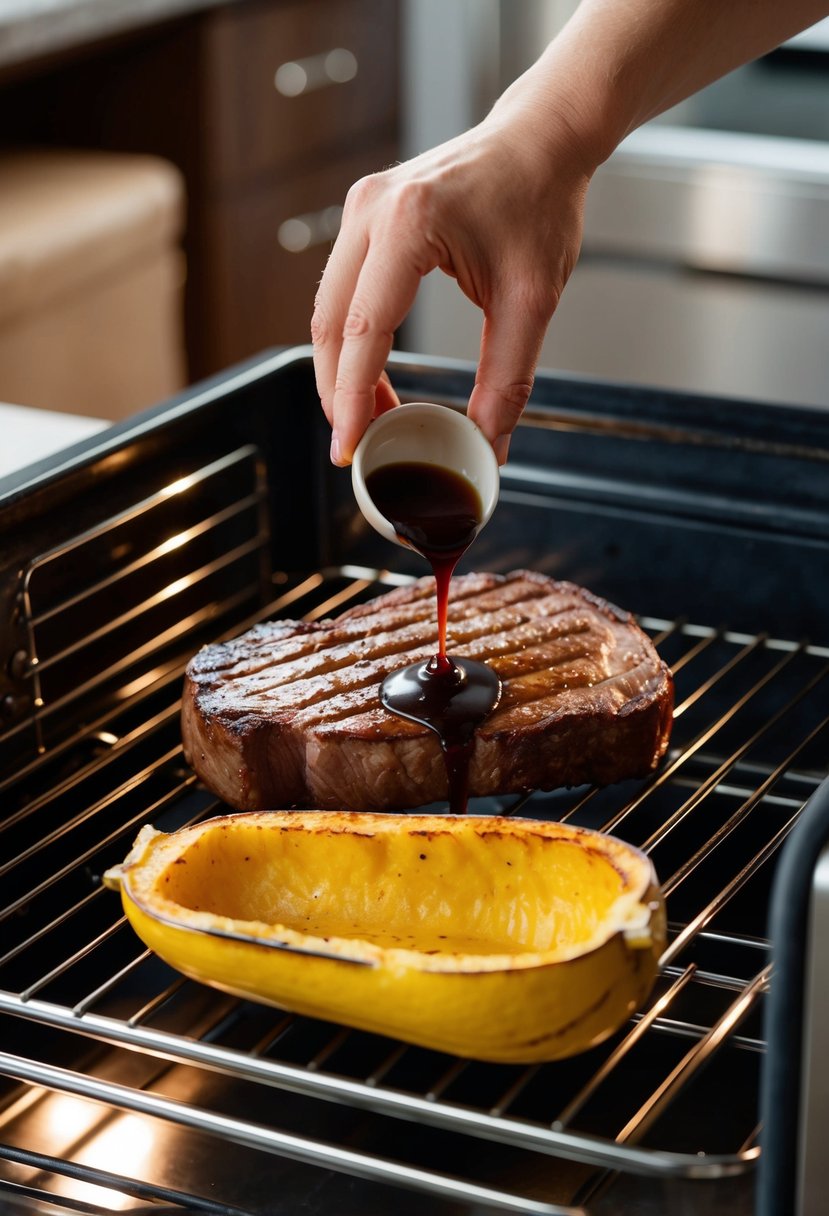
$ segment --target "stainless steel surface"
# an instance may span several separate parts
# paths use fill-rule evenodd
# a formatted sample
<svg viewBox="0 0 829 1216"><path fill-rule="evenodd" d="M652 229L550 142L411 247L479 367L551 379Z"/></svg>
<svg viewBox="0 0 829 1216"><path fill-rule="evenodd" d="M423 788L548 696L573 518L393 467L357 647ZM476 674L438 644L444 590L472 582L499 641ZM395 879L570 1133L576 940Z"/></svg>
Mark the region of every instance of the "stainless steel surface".
<svg viewBox="0 0 829 1216"><path fill-rule="evenodd" d="M804 1009L802 1086L800 1126L804 1129L799 1166L797 1209L798 1216L821 1216L826 1206L826 1130L829 1125L829 1075L825 1066L829 1053L829 1028L825 1011L829 1008L829 873L829 846L824 850L814 874L809 935L806 950L806 981Z"/></svg>
<svg viewBox="0 0 829 1216"><path fill-rule="evenodd" d="M597 173L588 192L582 255L548 331L539 365L635 383L827 407L829 378L829 144L651 124L632 135ZM476 358L480 341L480 313L449 281L433 278L424 283L423 304L414 321L415 339L425 351Z"/></svg>
<svg viewBox="0 0 829 1216"><path fill-rule="evenodd" d="M585 248L590 258L606 252L625 257L663 261L692 269L829 285L829 144L718 131L652 124L631 135L596 175L589 194Z"/></svg>
<svg viewBox="0 0 829 1216"><path fill-rule="evenodd" d="M821 69L806 70L770 59L745 66L632 134L595 174L587 196L582 254L548 330L538 365L622 382L827 408L829 376L829 95ZM410 153L435 144L482 119L498 92L536 58L576 7L572 0L528 0L520 6L500 4L500 17L484 24L485 37L472 42L458 23L466 10L461 5L454 26L421 30L409 48ZM407 347L432 355L479 359L481 314L444 275L431 275L422 284L406 332ZM451 76L451 86L442 91L440 70Z"/></svg>

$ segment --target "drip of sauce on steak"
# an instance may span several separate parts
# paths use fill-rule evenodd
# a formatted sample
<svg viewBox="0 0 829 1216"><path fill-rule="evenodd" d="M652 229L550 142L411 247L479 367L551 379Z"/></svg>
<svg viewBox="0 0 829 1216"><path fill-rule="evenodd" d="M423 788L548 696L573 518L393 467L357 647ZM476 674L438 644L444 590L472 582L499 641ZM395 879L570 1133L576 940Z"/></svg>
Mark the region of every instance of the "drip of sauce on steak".
<svg viewBox="0 0 829 1216"><path fill-rule="evenodd" d="M432 729L385 711L377 692L383 679L407 664L426 663L435 652L434 579L429 576L352 607L331 621L273 620L257 625L240 637L203 647L188 664L182 706L182 737L186 756L208 788L237 810L297 805L336 810L401 810L447 799L446 773L438 738ZM504 685L499 705L477 728L469 771L470 798L592 784L602 786L651 773L669 744L673 698L671 672L631 615L582 588L532 571L518 570L506 574L476 573L452 576L448 650L490 665Z"/></svg>
<svg viewBox="0 0 829 1216"><path fill-rule="evenodd" d="M370 496L402 541L426 558L432 568L436 584L439 651L428 662L410 665L385 677L379 694L384 707L391 712L426 726L437 734L446 764L450 813L465 813L468 799L468 775L476 728L497 705L501 695L501 683L494 671L484 663L450 657L446 651L448 600L452 572L482 526L482 506L477 490L465 477L449 469L422 462L397 462L380 467L365 479Z"/></svg>

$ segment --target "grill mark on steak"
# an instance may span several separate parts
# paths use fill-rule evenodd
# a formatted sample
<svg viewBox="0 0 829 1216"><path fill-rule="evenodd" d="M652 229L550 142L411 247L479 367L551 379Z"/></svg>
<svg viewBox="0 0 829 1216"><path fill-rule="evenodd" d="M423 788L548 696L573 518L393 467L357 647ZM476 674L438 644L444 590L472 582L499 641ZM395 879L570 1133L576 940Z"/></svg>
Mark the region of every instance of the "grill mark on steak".
<svg viewBox="0 0 829 1216"><path fill-rule="evenodd" d="M267 680L255 675L245 680L245 699L246 713L256 709L273 712L286 705L298 712L330 696L332 676L345 677L343 691L358 690L377 681L406 664L428 659L433 652L437 632L433 631L425 638L407 629L403 637L396 635L373 647L371 659L355 658L354 644L337 646L330 658L312 662L303 656L285 672L277 665ZM493 635L491 626L512 624L503 614L495 614L489 619L476 617L468 627L453 633L453 653L469 658L492 659L492 666L501 674L512 678L533 670L532 663L537 662L536 670L556 666L567 658L576 659L587 652L584 645L576 646L574 642L589 633L589 623L574 618L568 629L568 620L550 617L515 621L512 630L503 629ZM225 682L204 700L217 712L225 708L232 714L238 694L232 681ZM556 644L563 646L562 659L553 657Z"/></svg>
<svg viewBox="0 0 829 1216"><path fill-rule="evenodd" d="M450 593L448 610L450 620L461 621L480 615L496 612L522 611L526 614L532 613L544 599L562 602L558 612L573 608L572 597L544 597L538 589L517 584L504 589L504 594L482 593L460 596ZM359 606L344 613L336 619L336 625L342 628L357 624L360 631L366 635L395 630L427 620L434 623L434 607L431 596L423 597L408 612L405 605L377 609L376 603ZM398 596L404 588L388 594Z"/></svg>
<svg viewBox="0 0 829 1216"><path fill-rule="evenodd" d="M560 719L579 714L601 692L602 686L615 687L618 696L609 698L608 709L618 704L618 713L624 712L625 700L618 676L611 676L589 683L578 679L583 669L566 668L566 658L546 669L536 668L523 681L513 683L498 709L478 729L479 736L485 739L520 729L528 729L556 716ZM365 734L380 730L385 738L423 735L423 727L406 719L392 718L376 702L376 684L380 681L375 679L360 689L347 692L321 706L310 706L297 714L297 723L309 729L322 724L328 734L337 733L344 727ZM533 678L563 671L572 672L572 679L564 681L555 692L538 694ZM419 657L424 660L430 656L425 650ZM637 668L631 673L632 681L636 681ZM379 678L388 673L381 668Z"/></svg>
<svg viewBox="0 0 829 1216"><path fill-rule="evenodd" d="M284 622L259 626L240 639L201 650L188 667L182 723L186 753L207 785L234 806L248 810L296 803L341 809L389 809L423 804L445 797L445 772L437 739L426 728L387 713L378 702L379 684L391 670L432 657L437 633L433 615L433 580L428 577L322 623ZM673 695L670 673L631 617L582 589L532 573L518 572L511 575L469 575L453 580L448 626L452 654L490 662L505 686L500 705L477 731L470 772L470 794L518 792L536 786L547 789L564 784L605 783L649 772L667 746Z"/></svg>
<svg viewBox="0 0 829 1216"><path fill-rule="evenodd" d="M371 707L379 721L387 722L389 734L394 726L406 726L406 733L420 733L423 728L398 717L390 720L383 707L376 705L377 685L396 667L383 664L374 668L369 678L328 701L322 706L318 703L305 706L298 710L297 717L305 726L324 720L330 723L343 720L350 716L364 713L367 705ZM527 706L549 699L549 692L543 697L533 697L534 689L530 681L533 676L548 676L562 669L572 674L570 680L565 679L562 684L562 691L574 691L579 685L579 677L584 675L585 668L567 667L573 656L565 655L543 666L537 664L524 672L525 683L514 682L510 688L511 706L505 701L505 707ZM428 659L432 654L428 647L419 652L413 652L406 658L416 662ZM601 681L588 686L597 688ZM497 720L497 712L489 721Z"/></svg>
<svg viewBox="0 0 829 1216"><path fill-rule="evenodd" d="M224 693L231 698L235 695L234 682L240 678L244 679L248 698L278 690L285 690L294 705L301 704L298 685L315 677L323 678L335 673L352 669L361 657L355 655L355 646L365 645L366 637L352 629L346 632L332 626L325 636L327 644L325 650L302 648L295 655L284 650L274 654L271 663L243 670L226 671L221 675L217 698ZM507 628L513 633L533 620L549 636L575 635L590 629L589 621L575 617L571 605L565 605L544 616L532 616L514 609L504 609L487 616L479 612L459 620L452 619L449 635L454 652L471 657L489 657L495 648L485 644L495 630L500 636L499 641L507 654L512 644L508 639ZM372 659L388 658L395 660L387 671L404 665L408 654L418 657L425 644L433 649L437 639L437 630L430 620L428 629L424 630L412 624L393 632L391 628L373 635ZM484 639L484 646L471 646L479 639ZM274 705L284 698L277 698Z"/></svg>

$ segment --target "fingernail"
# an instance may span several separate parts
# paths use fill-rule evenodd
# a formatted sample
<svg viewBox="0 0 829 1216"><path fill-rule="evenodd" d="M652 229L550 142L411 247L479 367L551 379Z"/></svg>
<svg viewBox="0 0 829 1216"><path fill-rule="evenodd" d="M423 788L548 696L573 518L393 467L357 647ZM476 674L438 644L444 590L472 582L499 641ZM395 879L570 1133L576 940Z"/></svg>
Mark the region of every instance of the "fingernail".
<svg viewBox="0 0 829 1216"><path fill-rule="evenodd" d="M493 443L493 448L495 452L499 465L503 465L507 460L509 450L511 434L505 434L497 437Z"/></svg>
<svg viewBox="0 0 829 1216"><path fill-rule="evenodd" d="M330 449L330 461L335 465L341 465L341 447L339 438L336 433L332 433Z"/></svg>

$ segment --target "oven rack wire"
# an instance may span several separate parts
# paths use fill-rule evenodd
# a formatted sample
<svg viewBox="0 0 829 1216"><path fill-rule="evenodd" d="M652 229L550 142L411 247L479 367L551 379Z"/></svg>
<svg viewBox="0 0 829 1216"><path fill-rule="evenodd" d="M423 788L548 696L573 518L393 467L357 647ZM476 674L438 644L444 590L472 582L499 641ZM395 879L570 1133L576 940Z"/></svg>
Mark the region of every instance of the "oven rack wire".
<svg viewBox="0 0 829 1216"><path fill-rule="evenodd" d="M35 753L0 781L6 812L0 826L0 1017L8 1024L53 1029L84 1045L106 1045L155 1063L158 1077L174 1066L407 1121L591 1167L576 1204L585 1202L607 1170L699 1180L750 1171L759 1156L758 1129L750 1118L737 1143L670 1147L671 1112L725 1053L758 1064L764 1048L758 1015L770 978L767 940L755 927L729 924L726 914L761 880L823 774L819 761L829 734L825 692L829 649L680 620L640 620L674 671L679 691L674 741L662 769L642 783L490 801L481 809L556 818L616 832L653 854L667 897L670 933L659 984L644 1009L584 1067L548 1065L508 1070L461 1060L431 1059L429 1080L414 1087L405 1064L419 1049L372 1038L370 1067L361 1072L344 1062L359 1033L315 1024L305 1056L281 1049L305 1034L307 1020L269 1010L270 1024L256 1039L235 1046L229 1030L251 1021L249 1005L202 991L208 1012L189 1025L175 1011L194 984L158 965L138 944L99 878L104 866L122 858L143 822L179 827L222 810L184 765L176 726L182 662L194 645L278 614L320 619L406 579L390 572L343 565L295 575L270 572L265 479L255 448L245 446L33 561L21 576L21 613L27 642L20 666L32 689L30 718L0 739L26 753L20 737L36 740ZM0 1074L25 1085L30 1095L79 1095L105 1110L137 1113L276 1155L497 1210L560 1216L577 1208L315 1139L165 1095L152 1070L146 1083L131 1085L21 1051L0 1051ZM0 1111L0 1152L10 1188L43 1173L36 1151L14 1143L19 1087L12 1086ZM653 1073L618 1123L597 1133L583 1116L627 1074L639 1076L641 1056ZM204 1198L114 1173L100 1160L87 1176L124 1194L208 1211ZM178 493L196 503L186 526L171 533L164 506ZM70 727L73 706L99 691L101 711ZM80 589L61 574L69 558L82 570L87 553L93 574ZM150 591L118 608L119 593L138 574ZM98 574L101 545L118 558L105 575ZM539 1092L565 1094L539 1111ZM481 1089L486 1102L458 1096ZM105 656L97 666L88 659L95 647ZM272 590L260 608L263 579ZM139 642L123 648L123 630Z"/></svg>

